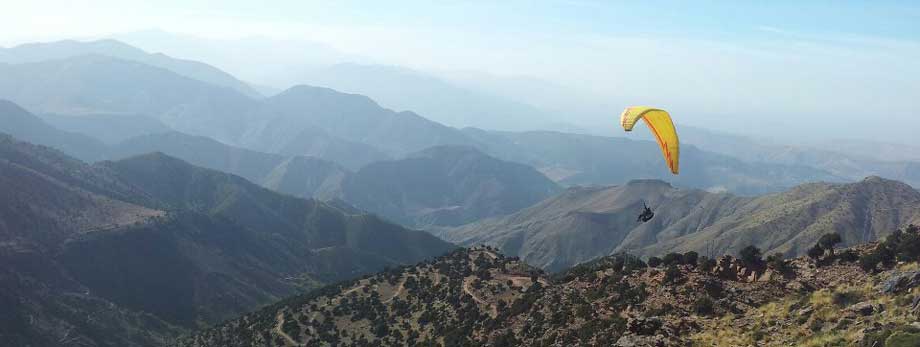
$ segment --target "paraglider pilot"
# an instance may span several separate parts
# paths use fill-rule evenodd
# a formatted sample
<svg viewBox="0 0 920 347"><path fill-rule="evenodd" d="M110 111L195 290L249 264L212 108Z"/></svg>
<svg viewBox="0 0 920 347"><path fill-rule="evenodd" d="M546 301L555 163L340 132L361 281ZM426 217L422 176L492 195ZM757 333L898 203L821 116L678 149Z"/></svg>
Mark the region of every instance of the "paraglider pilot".
<svg viewBox="0 0 920 347"><path fill-rule="evenodd" d="M644 211L638 216L637 221L638 222L647 222L653 218L654 216L654 212L644 203L643 202L644 207Z"/></svg>

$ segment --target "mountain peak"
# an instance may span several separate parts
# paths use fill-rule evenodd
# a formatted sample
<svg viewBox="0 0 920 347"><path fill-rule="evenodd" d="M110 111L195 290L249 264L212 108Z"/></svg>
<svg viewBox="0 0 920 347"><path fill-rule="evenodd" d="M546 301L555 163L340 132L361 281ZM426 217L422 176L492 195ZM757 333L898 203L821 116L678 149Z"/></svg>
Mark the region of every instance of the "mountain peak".
<svg viewBox="0 0 920 347"><path fill-rule="evenodd" d="M898 181L896 181L887 179L880 176L874 175L870 176L868 176L863 179L860 183L878 184L881 183L894 183Z"/></svg>
<svg viewBox="0 0 920 347"><path fill-rule="evenodd" d="M673 186L668 182L658 179L634 179L629 181L624 185L629 186L656 186L668 188L673 188Z"/></svg>
<svg viewBox="0 0 920 347"><path fill-rule="evenodd" d="M842 186L853 189L864 188L876 188L901 191L914 191L913 187L903 182L873 175L874 176L869 176L858 182L849 183Z"/></svg>
<svg viewBox="0 0 920 347"><path fill-rule="evenodd" d="M296 105L308 105L311 109L322 108L328 108L332 105L347 105L351 107L372 108L381 108L377 103L367 96L356 94L345 93L329 88L306 85L296 85L268 99L276 105L287 105L293 103Z"/></svg>

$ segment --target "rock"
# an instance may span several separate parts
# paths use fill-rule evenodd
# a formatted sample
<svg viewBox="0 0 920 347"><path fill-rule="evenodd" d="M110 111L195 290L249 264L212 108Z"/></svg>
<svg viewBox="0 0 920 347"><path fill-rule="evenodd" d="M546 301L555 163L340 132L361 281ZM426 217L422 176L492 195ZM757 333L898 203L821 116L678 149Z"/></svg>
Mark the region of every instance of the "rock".
<svg viewBox="0 0 920 347"><path fill-rule="evenodd" d="M807 283L801 281L795 280L791 281L786 284L786 289L787 289L799 292L810 292L814 290L812 286Z"/></svg>
<svg viewBox="0 0 920 347"><path fill-rule="evenodd" d="M798 315L801 316L811 315L814 311L815 310L811 307L807 307L798 311Z"/></svg>
<svg viewBox="0 0 920 347"><path fill-rule="evenodd" d="M651 317L649 318L630 318L627 322L626 327L627 331L631 332L637 335L649 336L655 334L662 326L663 322L659 318L655 317Z"/></svg>
<svg viewBox="0 0 920 347"><path fill-rule="evenodd" d="M855 313L862 316L868 316L884 311L884 306L880 304L874 304L867 302L862 302L850 306L845 309L845 311Z"/></svg>
<svg viewBox="0 0 920 347"><path fill-rule="evenodd" d="M757 273L752 271L751 271L745 278L747 282L752 283L757 281L758 280Z"/></svg>
<svg viewBox="0 0 920 347"><path fill-rule="evenodd" d="M915 287L920 286L920 271L910 271L908 272L901 272L892 274L890 277L882 282L882 287L881 292L885 294L891 294L904 292Z"/></svg>
<svg viewBox="0 0 920 347"><path fill-rule="evenodd" d="M781 277L777 271L770 269L769 269L764 272L764 274L757 280L761 281L768 282L775 278L777 279Z"/></svg>
<svg viewBox="0 0 920 347"><path fill-rule="evenodd" d="M620 337L614 346L621 347L664 347L669 345L666 339L662 336L641 336L631 335L627 334Z"/></svg>
<svg viewBox="0 0 920 347"><path fill-rule="evenodd" d="M845 330L855 322L853 319L847 318L842 318L832 327L832 331L843 331Z"/></svg>
<svg viewBox="0 0 920 347"><path fill-rule="evenodd" d="M911 311L916 315L920 315L920 295L914 297L911 304Z"/></svg>

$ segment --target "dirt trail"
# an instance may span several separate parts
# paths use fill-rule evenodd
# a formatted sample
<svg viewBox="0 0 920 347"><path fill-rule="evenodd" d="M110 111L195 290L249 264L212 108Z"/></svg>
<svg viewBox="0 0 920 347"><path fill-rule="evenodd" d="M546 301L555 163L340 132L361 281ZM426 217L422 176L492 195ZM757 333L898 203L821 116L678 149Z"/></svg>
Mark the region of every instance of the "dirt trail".
<svg viewBox="0 0 920 347"><path fill-rule="evenodd" d="M475 294L470 287L472 280L464 279L462 287L464 293L472 297L474 301L481 305L485 305L485 306L490 308L492 312L492 316L493 318L498 316L497 308L487 302L476 295Z"/></svg>
<svg viewBox="0 0 920 347"><path fill-rule="evenodd" d="M351 293L362 289L367 286L362 284L356 287L343 292L342 295L342 296L346 296Z"/></svg>
<svg viewBox="0 0 920 347"><path fill-rule="evenodd" d="M404 291L407 278L408 277L403 277L396 290L392 296L388 299L381 302L383 303L388 303L399 296Z"/></svg>
<svg viewBox="0 0 920 347"><path fill-rule="evenodd" d="M280 311L276 317L276 324L273 331L282 337L285 341L291 345L296 346L300 346L300 344L298 343L282 330L282 328L284 321L284 313Z"/></svg>

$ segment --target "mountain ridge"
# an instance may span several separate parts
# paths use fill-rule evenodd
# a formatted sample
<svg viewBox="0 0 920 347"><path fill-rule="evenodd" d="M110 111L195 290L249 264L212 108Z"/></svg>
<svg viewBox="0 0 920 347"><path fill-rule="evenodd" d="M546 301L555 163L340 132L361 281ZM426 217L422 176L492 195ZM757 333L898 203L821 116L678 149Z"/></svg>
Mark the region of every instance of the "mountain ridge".
<svg viewBox="0 0 920 347"><path fill-rule="evenodd" d="M439 237L464 245L490 244L537 266L556 271L601 256L625 251L641 255L658 255L673 251L694 251L707 255L731 253L751 243L767 251L799 255L823 233L839 232L847 244L851 245L879 239L888 231L920 221L920 193L904 183L871 177L861 182L840 184L834 183L805 184L784 192L755 197L741 197L723 193L710 193L700 190L675 188L662 181L632 181L626 185L610 187L575 188L511 215L486 220L457 228L434 230ZM640 223L635 220L645 203L657 213L649 223ZM873 221L864 229L866 219ZM903 205L913 201L918 206Z"/></svg>
<svg viewBox="0 0 920 347"><path fill-rule="evenodd" d="M399 264L413 263L455 248L423 231L409 230L344 205L300 199L270 191L236 176L194 166L159 152L89 165L44 146L36 146L5 135L0 136L0 188L7 200L0 209L0 256L5 264L15 264L0 276L0 301L13 303L0 318L36 324L5 331L10 325L0 326L3 335L14 341L46 341L26 337L38 334L56 340L69 336L89 344L157 346L186 329L215 323L320 284L339 281ZM105 325L87 318L92 311L107 317Z"/></svg>
<svg viewBox="0 0 920 347"><path fill-rule="evenodd" d="M207 64L197 61L173 58L161 53L149 53L135 47L114 39L102 39L90 41L64 40L59 41L36 43L29 43L7 48L0 48L0 62L17 64L28 63L67 58L82 55L95 54L136 61L169 70L181 75L217 85L230 88L251 97L260 97L260 94L247 84L227 73Z"/></svg>

